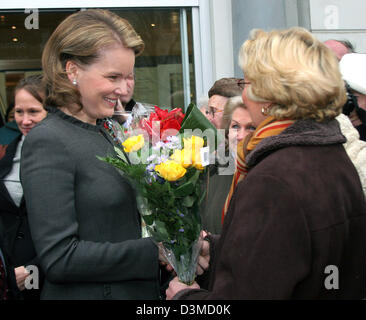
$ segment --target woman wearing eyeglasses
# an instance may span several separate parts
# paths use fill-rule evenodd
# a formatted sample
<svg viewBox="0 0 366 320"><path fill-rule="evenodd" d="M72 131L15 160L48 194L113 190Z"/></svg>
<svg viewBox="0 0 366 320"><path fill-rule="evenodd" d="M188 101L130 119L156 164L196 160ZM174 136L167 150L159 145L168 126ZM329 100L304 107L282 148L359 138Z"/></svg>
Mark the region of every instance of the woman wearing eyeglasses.
<svg viewBox="0 0 366 320"><path fill-rule="evenodd" d="M220 238L208 236L199 264L203 266L209 261L210 282L206 291L195 283L191 288L182 284L175 278L167 290L167 299L359 299L365 297L366 269L366 204L359 177L342 144L346 141L335 118L340 114L346 99L344 84L339 71L337 59L331 51L306 30L301 28L292 28L287 30L266 32L256 29L241 48L239 60L247 81L242 96L257 129L244 148L246 170L237 177L238 184L232 196Z"/></svg>

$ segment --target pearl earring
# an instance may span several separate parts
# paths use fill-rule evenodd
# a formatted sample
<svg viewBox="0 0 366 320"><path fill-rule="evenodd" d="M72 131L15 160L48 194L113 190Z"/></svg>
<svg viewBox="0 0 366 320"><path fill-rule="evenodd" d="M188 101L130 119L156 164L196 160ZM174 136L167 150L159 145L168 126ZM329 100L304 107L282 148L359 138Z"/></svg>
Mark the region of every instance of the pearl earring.
<svg viewBox="0 0 366 320"><path fill-rule="evenodd" d="M77 84L77 80L74 78L72 82L72 84L76 86Z"/></svg>
<svg viewBox="0 0 366 320"><path fill-rule="evenodd" d="M262 107L261 112L264 116L267 116L268 114L268 107Z"/></svg>

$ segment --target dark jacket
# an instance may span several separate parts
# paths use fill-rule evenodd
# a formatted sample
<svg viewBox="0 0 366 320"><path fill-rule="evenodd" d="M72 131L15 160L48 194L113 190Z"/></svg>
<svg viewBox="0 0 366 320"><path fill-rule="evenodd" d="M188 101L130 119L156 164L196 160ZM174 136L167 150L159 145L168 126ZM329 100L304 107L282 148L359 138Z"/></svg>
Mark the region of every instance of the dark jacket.
<svg viewBox="0 0 366 320"><path fill-rule="evenodd" d="M15 139L22 135L15 121L11 121L13 122L4 123L6 124L4 126L0 128L0 145L7 145L11 143Z"/></svg>
<svg viewBox="0 0 366 320"><path fill-rule="evenodd" d="M202 229L207 231L213 234L220 234L222 229L222 213L228 193L229 193L233 177L233 174L225 172L222 175L219 171L219 169L224 169L217 166L212 166L206 179L206 184L207 188L205 197L200 208L202 224Z"/></svg>
<svg viewBox="0 0 366 320"><path fill-rule="evenodd" d="M7 291L6 295L8 300L18 300L22 298L21 293L17 286L16 281L14 269L9 260L8 253L6 252L2 236L3 234L3 229L1 223L0 225L0 259L3 258L2 261L4 268L5 266L6 272L6 283L0 283L2 287L0 288L0 292L3 292L3 289Z"/></svg>
<svg viewBox="0 0 366 320"><path fill-rule="evenodd" d="M5 156L8 145L18 138L20 139L22 135L15 121L14 121L6 123L3 127L0 128L0 159L1 159Z"/></svg>
<svg viewBox="0 0 366 320"><path fill-rule="evenodd" d="M22 150L21 177L29 215L30 227L36 250L46 277L41 299L159 299L159 268L157 247L150 238L141 239L141 221L137 208L135 193L129 182L112 166L98 159L97 156L115 155L113 142L103 128L86 123L67 115L55 108L50 108L48 116L27 135Z"/></svg>
<svg viewBox="0 0 366 320"><path fill-rule="evenodd" d="M29 228L26 207L24 197L22 199L19 207L15 204L8 191L2 179L11 171L13 163L13 159L15 155L18 144L22 136L20 136L11 142L7 148L5 156L0 161L0 224L2 225L4 246L9 255L9 261L13 268L21 266L25 266L33 265L39 267L39 262L34 247ZM35 289L24 290L20 296L26 299L39 299L41 290ZM42 273L40 269L40 284L42 284Z"/></svg>
<svg viewBox="0 0 366 320"><path fill-rule="evenodd" d="M247 156L247 163L251 169L245 179L238 184L225 219L221 237L216 245L212 244L209 290L187 290L179 293L175 298L188 299L358 299L366 297L366 203L357 172L341 144L345 141L335 120L325 124L307 120L300 120L277 136L266 138Z"/></svg>

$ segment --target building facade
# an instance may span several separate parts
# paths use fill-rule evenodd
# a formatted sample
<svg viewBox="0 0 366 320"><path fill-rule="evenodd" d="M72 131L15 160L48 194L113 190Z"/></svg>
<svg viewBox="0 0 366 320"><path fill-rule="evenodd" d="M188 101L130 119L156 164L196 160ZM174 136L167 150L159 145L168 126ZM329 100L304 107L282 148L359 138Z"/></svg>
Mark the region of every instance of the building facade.
<svg viewBox="0 0 366 320"><path fill-rule="evenodd" d="M135 100L167 107L186 107L191 101L195 102L202 96L206 95L215 80L224 77L242 77L242 72L238 66L237 59L240 46L246 40L251 29L261 28L266 30L299 26L309 29L321 40L331 39L346 39L351 41L359 52L366 52L366 23L360 15L366 10L366 1L360 0L130 0L33 0L29 9L29 0L14 0L0 3L0 77L1 113L4 114L6 107L12 100L12 90L19 79L25 75L41 72L40 58L43 46L54 29L63 18L76 11L88 8L107 8L128 19L145 41L146 48L142 56L137 58L135 72L136 77Z"/></svg>

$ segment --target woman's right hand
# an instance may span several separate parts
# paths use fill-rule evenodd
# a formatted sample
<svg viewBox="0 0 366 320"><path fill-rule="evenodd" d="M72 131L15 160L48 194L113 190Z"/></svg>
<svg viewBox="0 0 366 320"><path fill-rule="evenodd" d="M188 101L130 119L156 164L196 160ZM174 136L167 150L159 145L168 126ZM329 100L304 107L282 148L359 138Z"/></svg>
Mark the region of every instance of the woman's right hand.
<svg viewBox="0 0 366 320"><path fill-rule="evenodd" d="M210 254L210 243L206 240L203 239L209 234L207 232L203 231L201 231L200 238L202 241L202 245L199 257L198 258L198 262L196 272L197 275L202 275L209 268Z"/></svg>
<svg viewBox="0 0 366 320"><path fill-rule="evenodd" d="M21 266L14 269L16 278L16 282L18 287L20 291L23 291L25 288L25 281L26 279L29 275L29 273L24 266Z"/></svg>

